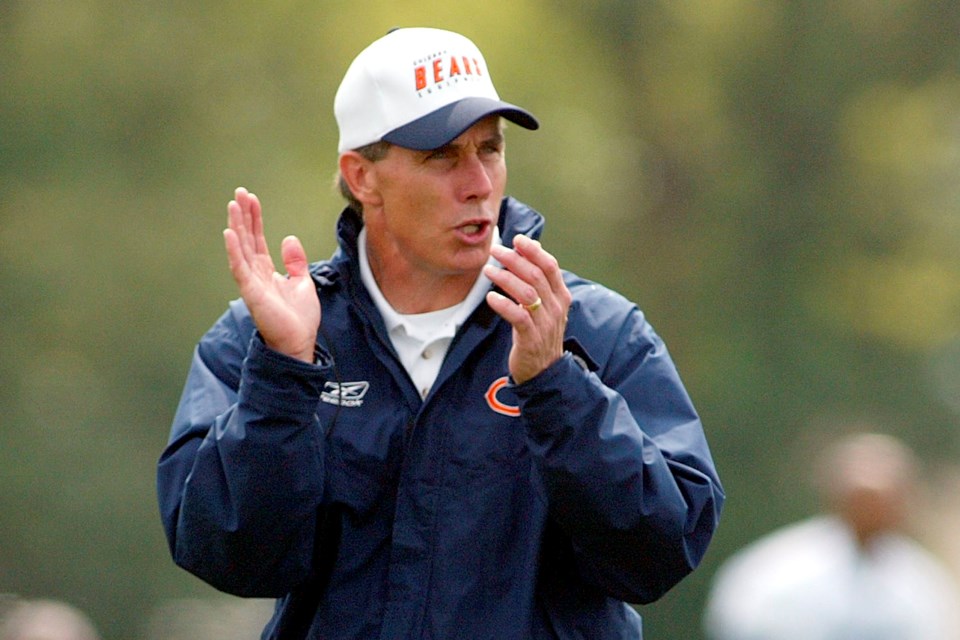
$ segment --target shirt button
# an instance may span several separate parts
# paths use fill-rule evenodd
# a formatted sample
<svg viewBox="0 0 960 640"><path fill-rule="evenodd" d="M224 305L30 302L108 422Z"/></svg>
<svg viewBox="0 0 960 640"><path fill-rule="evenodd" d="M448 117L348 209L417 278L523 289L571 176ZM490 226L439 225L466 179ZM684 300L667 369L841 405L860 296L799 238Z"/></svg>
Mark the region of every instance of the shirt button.
<svg viewBox="0 0 960 640"><path fill-rule="evenodd" d="M431 349L427 349L423 351L421 355L423 359L430 359L433 355Z"/></svg>
<svg viewBox="0 0 960 640"><path fill-rule="evenodd" d="M421 389L421 397L424 398L425 398L429 391L429 389L428 388L425 388Z"/></svg>

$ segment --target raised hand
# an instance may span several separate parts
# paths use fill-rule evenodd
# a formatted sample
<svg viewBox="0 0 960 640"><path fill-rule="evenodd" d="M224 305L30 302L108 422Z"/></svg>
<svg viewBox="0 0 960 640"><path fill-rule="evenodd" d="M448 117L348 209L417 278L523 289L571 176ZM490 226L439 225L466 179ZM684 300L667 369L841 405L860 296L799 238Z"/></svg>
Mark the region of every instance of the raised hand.
<svg viewBox="0 0 960 640"><path fill-rule="evenodd" d="M321 311L315 285L308 271L308 262L301 242L294 236L285 237L281 245L281 256L287 276L277 272L269 252L263 229L261 206L257 197L242 187L236 190L235 197L228 205L228 228L224 230L224 240L232 274L239 287L240 292L266 345L272 349L307 362L314 362L314 347L321 316Z"/></svg>
<svg viewBox="0 0 960 640"><path fill-rule="evenodd" d="M564 282L557 260L536 241L525 236L516 236L513 250L497 245L491 246L491 254L503 265L502 269L489 265L484 267L484 273L510 297L492 291L487 294L487 301L492 309L513 326L513 341L508 364L511 375L518 384L537 375L561 357L568 312L572 297Z"/></svg>

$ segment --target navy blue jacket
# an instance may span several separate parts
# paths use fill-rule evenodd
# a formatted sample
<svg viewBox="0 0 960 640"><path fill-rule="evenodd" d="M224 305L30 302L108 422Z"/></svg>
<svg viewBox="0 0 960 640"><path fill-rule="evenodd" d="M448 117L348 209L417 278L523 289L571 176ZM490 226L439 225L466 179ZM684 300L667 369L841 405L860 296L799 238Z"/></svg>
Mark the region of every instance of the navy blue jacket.
<svg viewBox="0 0 960 640"><path fill-rule="evenodd" d="M331 259L310 266L323 310L314 366L269 350L260 340L244 303L237 300L199 342L158 473L160 511L174 561L220 590L241 596L278 598L276 613L263 638L495 640L641 639L640 617L629 604L655 601L698 565L718 522L723 496L700 422L665 347L636 306L609 289L565 272L572 295L564 357L532 380L514 385L507 376L512 327L482 303L455 336L432 390L423 400L396 356L380 316L360 280L355 246L361 220L347 209L338 224L340 248ZM504 200L499 224L505 246L519 233L538 237L544 221L538 213L510 198Z"/></svg>

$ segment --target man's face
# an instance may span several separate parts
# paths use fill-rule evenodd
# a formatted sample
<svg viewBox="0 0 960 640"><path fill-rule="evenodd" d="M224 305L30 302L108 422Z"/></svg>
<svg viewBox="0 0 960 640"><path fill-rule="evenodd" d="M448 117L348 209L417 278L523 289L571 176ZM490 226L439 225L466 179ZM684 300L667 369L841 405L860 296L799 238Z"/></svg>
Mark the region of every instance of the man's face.
<svg viewBox="0 0 960 640"><path fill-rule="evenodd" d="M467 276L473 279L488 259L493 229L497 222L507 176L503 135L499 116L490 116L478 122L446 146L431 151L417 151L395 146L391 147L385 158L370 165L376 186L376 206L365 206L364 217L372 261L378 262L381 269L398 270L414 276Z"/></svg>

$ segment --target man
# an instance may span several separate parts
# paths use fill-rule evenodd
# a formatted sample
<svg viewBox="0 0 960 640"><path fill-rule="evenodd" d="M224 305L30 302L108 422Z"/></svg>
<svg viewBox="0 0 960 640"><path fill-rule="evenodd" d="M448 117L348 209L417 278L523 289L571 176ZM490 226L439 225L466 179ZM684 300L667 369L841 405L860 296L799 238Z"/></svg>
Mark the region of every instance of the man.
<svg viewBox="0 0 960 640"><path fill-rule="evenodd" d="M278 274L268 253L258 198L241 188L228 206L227 254L242 296L199 343L158 475L162 517L175 562L216 587L236 595L279 598L264 638L608 639L641 638L640 618L627 602L651 602L697 566L717 524L723 496L699 421L664 346L637 308L617 294L562 270L538 241L544 219L532 209L504 195L506 179L502 118L531 130L539 124L527 111L499 100L481 52L465 37L441 29L395 29L362 52L348 69L336 96L341 188L350 203L337 226L340 248L330 260L310 265L299 240L288 236L280 247L286 276Z"/></svg>
<svg viewBox="0 0 960 640"><path fill-rule="evenodd" d="M92 622L85 613L69 604L57 600L39 599L31 600L15 601L11 609L0 616L0 640L99 640L99 636Z"/></svg>
<svg viewBox="0 0 960 640"><path fill-rule="evenodd" d="M958 640L960 598L951 576L932 555L903 533L914 488L916 465L913 454L903 443L888 435L864 433L844 437L827 450L818 475L826 512L774 532L741 550L726 562L716 576L707 605L704 628L710 640Z"/></svg>

